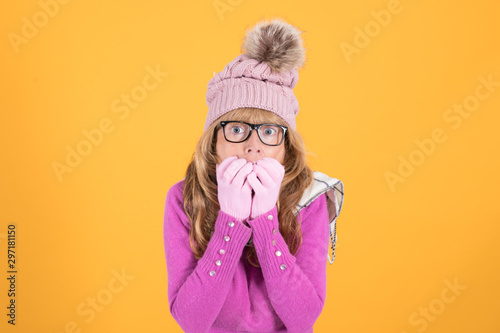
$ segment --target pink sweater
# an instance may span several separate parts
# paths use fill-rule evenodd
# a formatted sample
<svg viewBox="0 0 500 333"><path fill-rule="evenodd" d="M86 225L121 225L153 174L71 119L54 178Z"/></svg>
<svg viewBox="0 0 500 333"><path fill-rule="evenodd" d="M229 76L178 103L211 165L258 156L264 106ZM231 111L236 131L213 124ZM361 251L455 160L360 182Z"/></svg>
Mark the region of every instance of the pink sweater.
<svg viewBox="0 0 500 333"><path fill-rule="evenodd" d="M170 313L184 331L189 333L218 332L289 332L306 333L313 332L313 326L322 311L326 296L326 270L329 241L329 224L326 197L324 193L301 211L303 243L297 257L291 254L280 232L276 206L266 213L253 220L247 220L250 228L220 210L216 220L214 231L203 257L199 260L194 259L189 243L190 222L183 210L182 195L184 178L169 189L166 199L164 222L164 242L168 279L168 297ZM247 244L252 236L261 268L254 267L246 260Z"/></svg>

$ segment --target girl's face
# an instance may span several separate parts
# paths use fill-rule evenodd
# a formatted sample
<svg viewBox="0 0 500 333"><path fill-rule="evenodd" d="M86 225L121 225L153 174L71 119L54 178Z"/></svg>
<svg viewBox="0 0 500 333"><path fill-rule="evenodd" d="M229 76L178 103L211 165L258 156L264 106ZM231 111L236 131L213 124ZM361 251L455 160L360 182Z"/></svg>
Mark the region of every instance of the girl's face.
<svg viewBox="0 0 500 333"><path fill-rule="evenodd" d="M249 162L254 162L265 157L273 158L283 164L285 152L285 145L284 141L278 146L270 146L265 144L259 139L257 131L253 130L250 137L245 142L235 143L226 141L222 128L220 128L217 133L216 152L220 164L226 157L235 156L239 158L245 158Z"/></svg>

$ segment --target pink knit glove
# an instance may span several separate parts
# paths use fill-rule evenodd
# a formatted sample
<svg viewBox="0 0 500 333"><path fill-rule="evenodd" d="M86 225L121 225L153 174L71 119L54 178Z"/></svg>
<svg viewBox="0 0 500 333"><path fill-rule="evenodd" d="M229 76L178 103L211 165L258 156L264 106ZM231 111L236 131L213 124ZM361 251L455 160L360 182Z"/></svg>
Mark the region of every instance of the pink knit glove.
<svg viewBox="0 0 500 333"><path fill-rule="evenodd" d="M246 180L248 174L252 173L252 162L247 163L245 158L238 159L237 156L230 156L221 163L216 165L216 170L218 186L218 198L221 210L225 213L240 221L247 219L249 217L250 213L252 198L251 188L249 184Z"/></svg>
<svg viewBox="0 0 500 333"><path fill-rule="evenodd" d="M280 162L275 159L267 157L265 157L261 160L258 160L253 167L253 172L247 176L247 181L249 182L255 193L252 204L251 211L251 219L254 219L272 209L276 204L279 194L282 181L284 176L285 170L284 166Z"/></svg>

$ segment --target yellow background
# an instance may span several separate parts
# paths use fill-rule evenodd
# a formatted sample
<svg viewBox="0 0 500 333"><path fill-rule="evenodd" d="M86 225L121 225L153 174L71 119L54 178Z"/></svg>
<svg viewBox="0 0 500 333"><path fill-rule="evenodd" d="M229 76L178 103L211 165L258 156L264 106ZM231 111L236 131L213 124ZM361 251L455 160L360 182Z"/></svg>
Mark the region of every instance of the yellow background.
<svg viewBox="0 0 500 333"><path fill-rule="evenodd" d="M295 91L300 104L297 125L310 152L309 161L313 168L345 182L345 201L337 226L336 260L328 269L328 292L325 307L314 327L315 332L500 332L499 203L499 127L500 86L481 87L480 77L500 83L499 4L495 0L475 2L414 0L388 1L275 1L219 0L227 9L218 13L212 1L71 1L60 5L53 17L40 11L54 0L4 1L0 6L2 72L0 137L1 143L0 304L1 332L182 332L168 310L166 265L163 244L163 210L167 189L182 177L203 128L206 114L205 94L208 81L239 53L245 30L263 18L279 16L301 29L308 58ZM17 326L7 325L7 225L17 225ZM72 170L58 178L52 164L65 162L69 150L86 144L83 132L98 128L103 120L114 127ZM139 92L148 70L158 68L168 74L127 114L113 110L123 95ZM478 88L483 97L472 111L461 117L461 124L445 120L454 104L473 103ZM398 174L401 162L412 158L415 168L390 187L386 174ZM432 141L434 129L440 129L445 137L427 154L415 143ZM373 12L398 8L386 26L377 25ZM12 44L12 35L21 38L26 21L40 25L19 45ZM129 277L123 286L115 282L114 275L124 270ZM98 297L106 304L96 312L87 303ZM367 28L371 36L365 46L357 33ZM340 46L357 47L357 51L346 57ZM457 283L463 288L453 294L446 283Z"/></svg>

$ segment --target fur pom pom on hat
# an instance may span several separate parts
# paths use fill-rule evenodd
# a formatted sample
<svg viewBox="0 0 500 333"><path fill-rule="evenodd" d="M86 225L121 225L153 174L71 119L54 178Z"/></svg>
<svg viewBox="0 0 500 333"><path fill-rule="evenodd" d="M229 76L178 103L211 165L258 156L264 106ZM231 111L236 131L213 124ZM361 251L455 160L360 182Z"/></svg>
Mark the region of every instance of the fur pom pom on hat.
<svg viewBox="0 0 500 333"><path fill-rule="evenodd" d="M255 107L270 111L278 115L292 128L296 129L295 118L299 111L298 101L292 92L298 81L298 68L302 68L305 60L305 54L299 30L293 26L280 19L274 19L270 21L265 20L258 23L246 33L242 47L245 52L241 54L229 63L208 82L206 100L209 109L204 127L204 131L217 119L224 114L232 110L243 107Z"/></svg>
<svg viewBox="0 0 500 333"><path fill-rule="evenodd" d="M300 32L296 28L285 22L278 19L268 22L264 21L257 24L246 34L242 48L249 57L258 61L267 63L272 70L279 72L290 70L298 67L302 67L305 59L304 50L300 36Z"/></svg>

